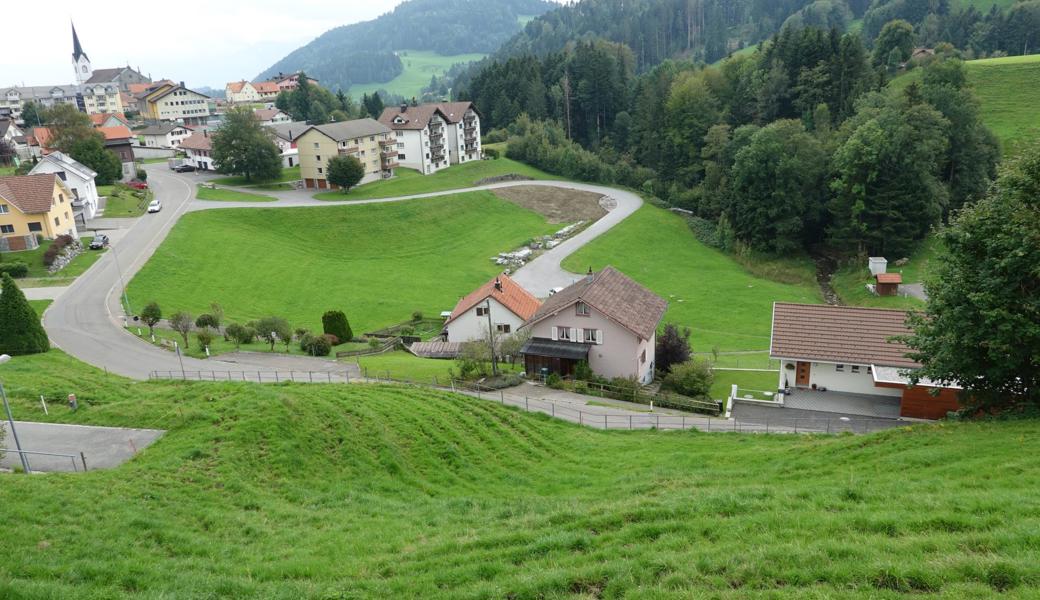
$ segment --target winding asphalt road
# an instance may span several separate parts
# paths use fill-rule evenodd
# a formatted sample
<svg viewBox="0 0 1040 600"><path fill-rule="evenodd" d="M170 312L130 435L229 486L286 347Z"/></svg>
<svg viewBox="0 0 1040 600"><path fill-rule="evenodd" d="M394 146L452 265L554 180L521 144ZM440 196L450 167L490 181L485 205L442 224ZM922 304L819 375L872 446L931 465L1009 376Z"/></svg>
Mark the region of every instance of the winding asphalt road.
<svg viewBox="0 0 1040 600"><path fill-rule="evenodd" d="M199 176L173 174L162 165L147 166L150 187L163 203L162 212L143 216L113 238L111 250L60 294L44 314L43 321L53 344L67 353L87 363L130 378L146 379L152 371L180 371L182 367L176 354L142 342L124 329L125 319L120 297L125 284L143 267L181 216L188 211L237 208L262 209L281 207L307 207L394 202L499 188L531 185L548 186L593 192L613 198L618 206L579 234L540 256L517 271L513 277L535 295L545 296L550 288L570 285L578 276L560 267L564 259L635 212L643 203L638 196L629 192L601 186L566 182L536 181L509 182L426 194L338 203L316 200L304 191L263 192L278 199L272 203L202 201L195 198L196 183L201 180ZM329 360L258 354L240 353L231 358L198 359L183 357L183 369L190 371L242 371L311 370L347 375L346 366ZM140 309L140 299L130 297L131 309Z"/></svg>

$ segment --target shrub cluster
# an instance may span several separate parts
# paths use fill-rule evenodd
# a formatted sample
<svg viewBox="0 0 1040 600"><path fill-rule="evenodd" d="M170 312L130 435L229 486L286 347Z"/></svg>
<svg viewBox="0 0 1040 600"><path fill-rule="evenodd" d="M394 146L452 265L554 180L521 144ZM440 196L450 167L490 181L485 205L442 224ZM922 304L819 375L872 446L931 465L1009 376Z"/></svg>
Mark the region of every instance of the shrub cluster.
<svg viewBox="0 0 1040 600"><path fill-rule="evenodd" d="M665 378L662 385L663 388L679 394L695 398L706 397L709 393L713 380L713 374L710 364L703 360L692 360L672 365L670 372Z"/></svg>
<svg viewBox="0 0 1040 600"><path fill-rule="evenodd" d="M300 340L300 346L301 350L312 356L328 356L331 352L333 345L331 338L334 336L324 335L316 336L309 333L305 333Z"/></svg>
<svg viewBox="0 0 1040 600"><path fill-rule="evenodd" d="M44 253L43 258L43 264L48 267L52 266L63 250L74 243L73 237L67 235L61 235L56 238Z"/></svg>
<svg viewBox="0 0 1040 600"><path fill-rule="evenodd" d="M11 263L0 264L0 274L7 274L14 278L20 278L28 276L28 265L23 262L13 262Z"/></svg>
<svg viewBox="0 0 1040 600"><path fill-rule="evenodd" d="M340 341L349 341L353 339L353 334L346 316L342 311L334 310L329 310L322 317L323 332L337 337L337 343Z"/></svg>

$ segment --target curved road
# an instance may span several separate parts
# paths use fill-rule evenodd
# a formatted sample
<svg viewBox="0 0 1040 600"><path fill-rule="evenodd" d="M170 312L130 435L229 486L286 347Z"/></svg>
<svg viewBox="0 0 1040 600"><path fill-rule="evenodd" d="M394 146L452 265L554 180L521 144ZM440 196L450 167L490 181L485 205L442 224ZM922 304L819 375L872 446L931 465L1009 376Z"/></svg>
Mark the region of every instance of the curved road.
<svg viewBox="0 0 1040 600"><path fill-rule="evenodd" d="M251 203L200 201L193 196L199 177L173 174L162 165L147 166L150 187L163 203L163 211L139 218L120 235L114 237L111 250L61 294L45 312L43 321L53 344L67 353L85 362L131 378L146 379L151 371L178 371L182 367L175 354L142 342L124 330L124 316L120 296L123 287L146 263L180 217L187 211L234 208L310 207L393 202L514 186L541 185L588 191L616 199L617 207L583 231L519 269L513 276L519 283L541 297L551 288L570 285L578 276L560 267L564 259L635 212L643 203L638 196L629 192L596 185L548 181L520 181L417 195L336 203L312 199L307 191L263 192L279 199L273 202ZM306 370L345 373L345 365L328 360L261 354L238 353L232 358L202 360L183 357L183 368L189 371L239 371ZM130 298L132 308L139 309L138 299Z"/></svg>

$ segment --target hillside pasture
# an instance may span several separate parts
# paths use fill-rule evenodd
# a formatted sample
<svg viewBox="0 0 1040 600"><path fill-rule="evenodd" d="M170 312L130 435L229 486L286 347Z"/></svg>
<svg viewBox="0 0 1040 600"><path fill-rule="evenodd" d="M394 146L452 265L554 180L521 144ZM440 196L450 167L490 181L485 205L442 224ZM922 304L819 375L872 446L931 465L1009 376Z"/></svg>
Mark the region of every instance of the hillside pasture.
<svg viewBox="0 0 1040 600"><path fill-rule="evenodd" d="M454 64L475 62L484 58L485 54L472 54L442 55L431 51L401 50L397 52L404 68L402 73L387 83L356 84L350 87L348 92L356 101L364 94L370 94L383 90L391 94L409 98L419 96L422 89L429 84L433 76L442 77Z"/></svg>

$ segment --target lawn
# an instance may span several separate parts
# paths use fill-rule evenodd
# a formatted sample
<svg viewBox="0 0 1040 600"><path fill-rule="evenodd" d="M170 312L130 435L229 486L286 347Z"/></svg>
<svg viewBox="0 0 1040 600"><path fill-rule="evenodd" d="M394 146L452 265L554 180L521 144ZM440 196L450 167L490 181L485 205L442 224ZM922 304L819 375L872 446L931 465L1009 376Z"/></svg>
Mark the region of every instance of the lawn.
<svg viewBox="0 0 1040 600"><path fill-rule="evenodd" d="M373 378L387 378L428 383L436 382L441 385L447 385L449 378L449 370L458 371L456 361L452 360L421 358L403 350L346 359L352 362L356 361L366 376ZM506 364L500 364L500 372L520 373L523 369L523 365L518 363L514 365Z"/></svg>
<svg viewBox="0 0 1040 600"><path fill-rule="evenodd" d="M454 64L474 62L482 59L486 55L476 54L442 55L432 51L400 50L399 55L404 67L403 73L388 82L353 85L347 90L356 101L364 94L371 94L380 90L385 90L391 94L408 98L419 96L423 88L430 84L432 77L444 75Z"/></svg>
<svg viewBox="0 0 1040 600"><path fill-rule="evenodd" d="M268 202L275 201L276 198L269 196L219 188L213 188L198 186L196 194L196 198L200 200L236 202Z"/></svg>
<svg viewBox="0 0 1040 600"><path fill-rule="evenodd" d="M691 344L697 352L708 352L715 346L721 351L750 350L768 350L769 344L773 301L816 303L822 302L818 288L811 284L782 283L754 276L731 257L700 243L692 234L682 218L667 211L645 204L639 211L564 261L563 266L575 274L612 265L665 298L670 303L664 321L692 328Z"/></svg>
<svg viewBox="0 0 1040 600"><path fill-rule="evenodd" d="M74 475L0 475L0 520L7 523L0 574L0 598L717 598L724 600L756 598L1034 597L1040 578L1036 489L1040 486L1040 425L1035 421L927 425L863 436L756 435L592 430L466 397L398 386L149 382L132 382L89 368L56 351L12 360L1 372L17 419L165 429L165 435L122 468ZM76 392L81 408L74 414L56 401L44 416L38 395L59 399Z"/></svg>
<svg viewBox="0 0 1040 600"><path fill-rule="evenodd" d="M738 393L740 397L751 394L755 399L766 400L771 399L771 394L776 392L779 381L779 374L776 370L771 372L759 371L715 370L713 383L709 395L713 400L724 400L728 398L733 384L738 385ZM768 392L770 397L763 393Z"/></svg>
<svg viewBox="0 0 1040 600"><path fill-rule="evenodd" d="M47 299L45 300L28 300L29 303L36 313L36 314L42 318L43 313L49 306L54 300Z"/></svg>
<svg viewBox="0 0 1040 600"><path fill-rule="evenodd" d="M852 264L842 268L834 274L831 284L843 302L850 305L905 309L923 308L924 303L916 298L895 296L891 297L880 297L870 293L865 286L871 284L875 282L866 264ZM910 257L909 263L901 267L895 266L895 260L890 260L887 272L903 274L903 283L921 283L929 272L929 266L942 250L942 245L934 235L926 238Z"/></svg>
<svg viewBox="0 0 1040 600"><path fill-rule="evenodd" d="M10 176L16 174L16 167L12 165L10 166L6 166L0 165L0 176Z"/></svg>
<svg viewBox="0 0 1040 600"><path fill-rule="evenodd" d="M47 283L53 281L60 285L67 285L93 265L108 250L91 250L87 249L94 236L84 236L79 239L85 250L64 268L51 275L43 262L43 256L54 241L45 239L35 250L7 253L2 253L2 262L22 262L28 265L29 272L26 278L16 280L23 287L48 287Z"/></svg>
<svg viewBox="0 0 1040 600"><path fill-rule="evenodd" d="M301 179L300 168L298 165L293 167L283 168L280 176L276 179L263 182L251 181L241 176L233 176L220 178L212 180L211 183L229 186L262 186L284 182L289 182L296 181Z"/></svg>
<svg viewBox="0 0 1040 600"><path fill-rule="evenodd" d="M147 190L139 197L135 190L122 186L97 186L99 196L107 196L103 217L108 218L132 218L141 216L145 213L153 195L151 191Z"/></svg>
<svg viewBox="0 0 1040 600"><path fill-rule="evenodd" d="M540 180L554 179L558 178L520 162L505 158L500 158L495 160L483 160L460 164L427 176L423 175L415 170L400 168L396 170L396 176L389 180L382 180L357 187L347 193L339 191L317 193L314 197L321 200L339 201L404 196L472 187L479 181L489 177L511 174L517 174Z"/></svg>
<svg viewBox="0 0 1040 600"><path fill-rule="evenodd" d="M227 321L245 321L275 315L286 317L294 327L320 328L320 315L331 309L345 310L356 335L406 320L417 310L434 315L451 308L459 299L496 274L499 268L488 258L515 248L527 239L559 229L539 215L498 199L488 191L412 201L370 205L291 208L222 209L189 213L182 217L153 257L130 284L129 296L146 301L158 300L166 314L185 309L197 315L208 310L211 301L223 304Z"/></svg>

